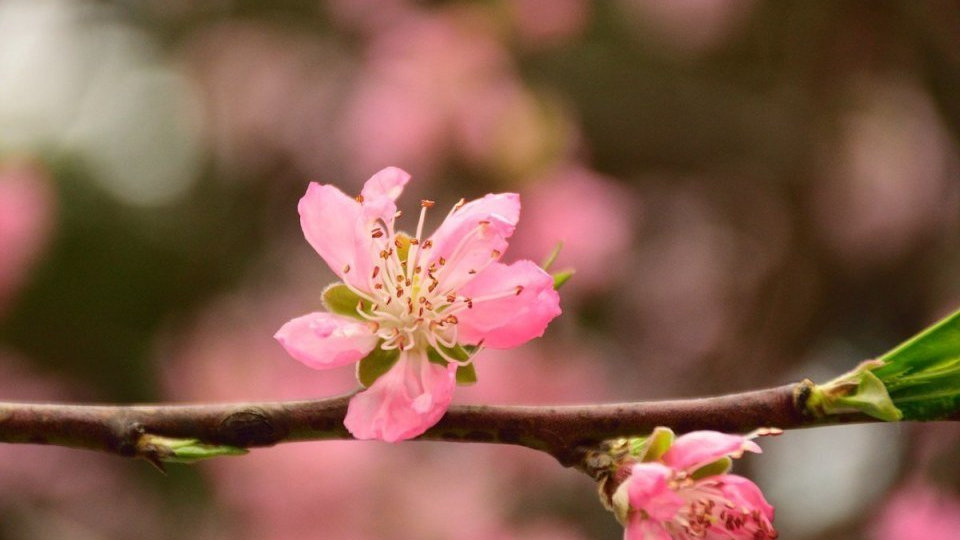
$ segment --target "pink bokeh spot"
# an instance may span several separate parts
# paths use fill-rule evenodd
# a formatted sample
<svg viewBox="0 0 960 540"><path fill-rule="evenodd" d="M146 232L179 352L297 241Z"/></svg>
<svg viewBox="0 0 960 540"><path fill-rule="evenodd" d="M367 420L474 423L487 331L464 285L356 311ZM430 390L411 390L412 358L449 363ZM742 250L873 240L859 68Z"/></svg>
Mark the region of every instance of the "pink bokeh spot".
<svg viewBox="0 0 960 540"><path fill-rule="evenodd" d="M556 262L556 268L574 267L577 276L564 287L575 292L587 292L616 286L624 276L622 266L610 262L623 259L628 252L633 239L633 231L642 212L639 203L626 188L613 179L579 165L571 164L560 167L537 179L525 194L529 202L524 206L525 226L514 241L514 247L521 256L539 260L544 257L561 241L563 245Z"/></svg>
<svg viewBox="0 0 960 540"><path fill-rule="evenodd" d="M0 164L0 255L0 313L2 313L27 278L29 270L47 243L53 227L55 200L45 172L37 165L25 162L10 162Z"/></svg>
<svg viewBox="0 0 960 540"><path fill-rule="evenodd" d="M960 501L957 497L940 491L933 486L918 480L914 480L896 492L885 506L874 528L872 538L876 540L895 540L913 538L928 540L947 540L955 538L960 528Z"/></svg>
<svg viewBox="0 0 960 540"><path fill-rule="evenodd" d="M351 198L335 187L311 183L298 206L305 238L356 297L356 311L336 314L315 312L286 323L274 336L293 357L311 368L324 369L359 361L372 350L397 351L400 359L383 375L351 400L344 424L356 438L396 441L417 437L441 418L452 398L457 366L469 364L481 345L496 348L512 348L543 334L549 322L561 312L552 277L529 260L508 265L499 263L519 218L520 198L514 193L492 194L471 202L458 202L432 236L424 237L423 228L427 211L435 203L423 200L415 235L406 235L395 230L396 201L410 177L405 171L391 167L376 173L364 186L359 197ZM475 346L470 350L462 349L463 344Z"/></svg>
<svg viewBox="0 0 960 540"><path fill-rule="evenodd" d="M661 460L634 464L629 478L621 485L615 498L625 498L628 505L620 515L626 524L624 539L678 539L682 540L703 539L713 540L730 539L770 539L778 537L772 525L775 510L767 502L756 484L743 477L730 474L715 474L699 477L694 475L698 468L725 457L734 458L740 457L744 450L759 451L759 447L748 437L709 431L698 431L677 438Z"/></svg>

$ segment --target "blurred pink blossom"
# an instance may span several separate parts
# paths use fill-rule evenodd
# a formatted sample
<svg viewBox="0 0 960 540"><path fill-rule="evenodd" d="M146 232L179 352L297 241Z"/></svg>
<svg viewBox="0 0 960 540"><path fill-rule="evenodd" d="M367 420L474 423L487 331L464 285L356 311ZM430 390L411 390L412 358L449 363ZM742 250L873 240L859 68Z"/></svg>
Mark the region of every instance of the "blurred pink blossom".
<svg viewBox="0 0 960 540"><path fill-rule="evenodd" d="M852 92L854 106L842 119L839 144L824 145L822 158L824 179L815 186L817 224L826 242L843 261L854 267L868 267L897 257L910 250L921 239L956 223L956 207L960 202L960 194L952 177L958 156L929 96L908 81L893 79L861 82Z"/></svg>
<svg viewBox="0 0 960 540"><path fill-rule="evenodd" d="M410 14L414 9L411 0L328 0L325 5L335 22L348 28L361 30L370 33L384 30L399 19Z"/></svg>
<svg viewBox="0 0 960 540"><path fill-rule="evenodd" d="M956 538L960 527L960 500L955 496L948 495L925 483L913 482L896 491L885 505L875 526L871 537L875 540L900 540L904 539L949 540Z"/></svg>
<svg viewBox="0 0 960 540"><path fill-rule="evenodd" d="M403 163L417 174L427 174L434 168L447 150L451 115L460 107L471 102L476 92L491 79L503 77L509 66L509 58L499 42L494 39L481 21L471 14L438 13L416 13L399 19L374 37L369 47L367 62L342 124L347 153L361 171L379 168L391 163Z"/></svg>
<svg viewBox="0 0 960 540"><path fill-rule="evenodd" d="M520 178L536 172L567 154L576 141L575 132L556 104L535 94L517 79L506 76L492 81L477 90L470 100L452 111L453 131L459 156L480 169L508 179Z"/></svg>
<svg viewBox="0 0 960 540"><path fill-rule="evenodd" d="M206 118L205 127L209 143L220 163L234 176L253 176L264 171L272 172L277 163L291 162L306 176L328 168L336 150L328 138L334 123L333 109L347 70L346 57L336 46L310 36L265 24L243 23L225 23L204 29L186 43L182 51L189 71L202 91Z"/></svg>
<svg viewBox="0 0 960 540"><path fill-rule="evenodd" d="M574 268L576 276L565 286L574 291L586 291L614 286L622 277L626 265L622 263L629 252L634 230L638 223L642 210L638 199L616 181L578 165L569 165L535 181L525 194L524 227L517 235L514 248L519 255L540 261L555 248L556 242L562 242L563 246L553 269Z"/></svg>
<svg viewBox="0 0 960 540"><path fill-rule="evenodd" d="M708 539L761 539L778 537L772 526L774 511L755 484L746 478L721 471L697 472L703 467L726 460L729 470L729 458L739 458L745 451L760 452L759 446L747 437L710 431L697 431L678 437L660 458L632 465L630 477L618 488L614 498L619 518L625 522L625 540L675 539L679 540Z"/></svg>
<svg viewBox="0 0 960 540"><path fill-rule="evenodd" d="M344 149L355 171L376 169L399 162L419 176L428 176L449 158L466 158L471 164L493 168L510 177L534 166L564 146L568 131L521 83L488 15L477 9L450 9L432 11L412 11L393 21L372 37L364 65L340 123Z"/></svg>
<svg viewBox="0 0 960 540"><path fill-rule="evenodd" d="M723 42L738 30L744 26L755 4L755 0L619 0L628 15L632 15L642 29L671 46L677 51L694 53L711 49Z"/></svg>
<svg viewBox="0 0 960 540"><path fill-rule="evenodd" d="M467 203L458 203L431 237L423 237L423 222L432 202L423 200L416 235L412 238L394 231L397 209L395 202L411 177L401 169L387 168L372 176L355 200L331 185L311 184L298 206L305 238L343 282L342 286L352 297L346 311L315 312L290 320L274 336L294 358L318 370L357 362L379 347L383 352L385 371L368 388L351 399L344 424L357 439L375 438L392 442L415 437L440 420L452 398L457 367L469 365L470 357L453 352L464 346L511 348L543 334L548 323L560 313L559 297L553 287L553 278L533 263L522 260L509 265L499 263L519 218L519 196L511 193L492 195ZM441 364L428 359L434 353Z"/></svg>
<svg viewBox="0 0 960 540"><path fill-rule="evenodd" d="M459 390L455 402L466 403L522 404L526 405L583 403L602 401L609 398L607 364L596 348L580 343L558 343L554 340L542 340L516 349L487 351L476 362L477 377L484 383L467 386Z"/></svg>
<svg viewBox="0 0 960 540"><path fill-rule="evenodd" d="M513 22L520 37L525 43L542 47L561 43L579 34L587 24L592 6L588 0L511 0L508 4L513 18Z"/></svg>
<svg viewBox="0 0 960 540"><path fill-rule="evenodd" d="M13 296L26 279L30 268L47 243L54 224L55 204L54 195L45 171L36 163L9 161L0 163L0 254L0 315L7 308Z"/></svg>

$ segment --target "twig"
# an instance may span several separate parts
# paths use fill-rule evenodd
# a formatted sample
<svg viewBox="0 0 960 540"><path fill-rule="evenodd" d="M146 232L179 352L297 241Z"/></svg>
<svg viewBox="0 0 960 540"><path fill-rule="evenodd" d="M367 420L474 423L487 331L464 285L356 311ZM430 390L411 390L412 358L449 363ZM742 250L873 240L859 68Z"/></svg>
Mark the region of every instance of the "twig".
<svg viewBox="0 0 960 540"><path fill-rule="evenodd" d="M657 426L668 426L680 433L704 428L736 433L769 426L785 429L850 422L871 422L877 420L861 414L841 415L817 419L804 413L810 381L778 387L708 398L596 405L542 406L452 405L442 420L419 438L429 440L515 444L549 453L566 466L579 465L585 452L607 439L647 433ZM100 405L0 402L0 441L11 443L38 443L104 451L130 457L141 457L157 464L163 458L152 445L144 444L145 436L197 440L206 444L250 448L295 441L353 438L342 425L351 394L321 400L303 401L183 405Z"/></svg>

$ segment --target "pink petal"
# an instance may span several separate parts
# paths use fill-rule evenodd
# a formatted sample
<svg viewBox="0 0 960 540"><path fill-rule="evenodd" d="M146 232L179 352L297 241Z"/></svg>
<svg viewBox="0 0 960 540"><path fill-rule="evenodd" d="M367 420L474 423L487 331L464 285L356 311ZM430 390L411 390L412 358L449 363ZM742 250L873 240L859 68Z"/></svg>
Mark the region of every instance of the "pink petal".
<svg viewBox="0 0 960 540"><path fill-rule="evenodd" d="M359 234L363 227L361 206L355 199L348 196L332 185L322 185L312 182L298 204L301 224L305 237L310 244L337 275L355 286L366 289L365 271L371 267L367 235Z"/></svg>
<svg viewBox="0 0 960 540"><path fill-rule="evenodd" d="M358 439L377 439L392 442L413 438L421 434L440 420L450 403L455 385L456 364L441 366L428 361L425 355L403 353L398 362L371 386L351 399L344 423L348 430Z"/></svg>
<svg viewBox="0 0 960 540"><path fill-rule="evenodd" d="M759 510L771 523L774 518L774 508L767 502L760 489L754 482L742 476L730 474L726 474L711 478L719 483L719 488L726 498L739 507L745 508L749 510Z"/></svg>
<svg viewBox="0 0 960 540"><path fill-rule="evenodd" d="M673 520L677 513L684 505L685 500L671 489L668 482L673 473L669 467L659 463L652 462L648 463L640 463L633 466L628 486L628 498L631 509L642 509L650 519L663 522Z"/></svg>
<svg viewBox="0 0 960 540"><path fill-rule="evenodd" d="M549 322L562 312L559 306L559 296L553 287L553 278L531 261L522 260L509 265L493 263L460 290L461 295L476 299L501 293L506 294L498 299L474 302L473 307L458 313L459 340L463 343L476 344L482 340L485 346L493 348L507 348L514 347L543 334ZM518 287L523 287L517 295Z"/></svg>
<svg viewBox="0 0 960 540"><path fill-rule="evenodd" d="M445 288L457 288L465 282L473 277L471 270L480 271L488 264L504 253L508 246L507 239L512 235L519 217L520 204L518 195L514 193L489 194L481 199L472 201L449 215L431 237L432 248L424 253L426 266L443 258L447 264L437 273Z"/></svg>
<svg viewBox="0 0 960 540"><path fill-rule="evenodd" d="M747 437L713 431L696 431L678 437L663 458L663 462L675 469L692 471L726 456L737 458L741 457L744 451L761 453L760 447Z"/></svg>
<svg viewBox="0 0 960 540"><path fill-rule="evenodd" d="M362 205L366 215L374 219L378 218L392 222L397 209L395 202L402 192L404 187L411 178L409 174L401 169L394 167L387 167L372 176L365 184L361 193L363 201Z"/></svg>
<svg viewBox="0 0 960 540"><path fill-rule="evenodd" d="M315 312L291 320L282 326L274 336L291 356L313 369L324 369L336 367L356 362L365 356L375 347L378 337L371 332L370 326L362 322L326 312Z"/></svg>
<svg viewBox="0 0 960 540"><path fill-rule="evenodd" d="M624 536L624 540L672 540L672 536L665 528L662 523L648 519L640 519L638 515L637 518L631 520L626 527Z"/></svg>

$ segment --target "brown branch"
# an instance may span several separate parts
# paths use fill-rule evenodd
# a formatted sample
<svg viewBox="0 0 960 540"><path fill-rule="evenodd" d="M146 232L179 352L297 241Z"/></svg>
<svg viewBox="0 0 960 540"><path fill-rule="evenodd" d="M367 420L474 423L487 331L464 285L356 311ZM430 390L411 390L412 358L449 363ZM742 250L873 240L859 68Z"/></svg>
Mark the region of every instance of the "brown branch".
<svg viewBox="0 0 960 540"><path fill-rule="evenodd" d="M759 427L773 426L785 429L846 422L868 422L876 420L863 415L848 415L817 419L803 413L812 382L806 382L711 398L595 405L551 406L452 405L440 422L419 438L429 440L513 444L547 452L567 466L580 464L585 452L605 439L649 433L655 426L668 426L680 433L704 428L728 432L746 432ZM11 443L36 443L97 450L159 462L156 450L143 443L145 435L198 440L204 443L249 448L294 441L352 438L342 424L351 394L342 396L314 401L178 405L95 405L0 402L0 441Z"/></svg>

